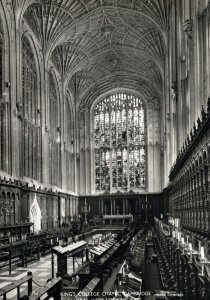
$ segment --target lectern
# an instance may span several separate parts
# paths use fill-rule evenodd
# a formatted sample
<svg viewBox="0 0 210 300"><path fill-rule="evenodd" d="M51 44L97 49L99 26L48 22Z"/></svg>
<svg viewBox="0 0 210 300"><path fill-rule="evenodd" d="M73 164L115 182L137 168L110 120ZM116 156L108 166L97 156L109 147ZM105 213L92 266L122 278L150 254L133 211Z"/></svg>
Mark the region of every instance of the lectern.
<svg viewBox="0 0 210 300"><path fill-rule="evenodd" d="M52 259L51 257L52 263L52 278L54 278L54 254L58 255L57 256L57 276L61 276L61 277L66 274L68 274L67 262L67 258L72 256L73 260L73 272L75 272L75 263L74 259L75 259L75 255L81 252L86 249L86 246L87 242L83 241L79 241L75 243L71 243L71 244L64 247L60 246L55 246L57 247L52 248Z"/></svg>

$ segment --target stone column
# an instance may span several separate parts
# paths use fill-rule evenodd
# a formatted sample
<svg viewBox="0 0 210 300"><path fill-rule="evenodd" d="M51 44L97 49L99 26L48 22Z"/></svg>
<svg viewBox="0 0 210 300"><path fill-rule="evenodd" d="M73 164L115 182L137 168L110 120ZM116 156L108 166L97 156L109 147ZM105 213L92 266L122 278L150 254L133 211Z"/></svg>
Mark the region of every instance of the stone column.
<svg viewBox="0 0 210 300"><path fill-rule="evenodd" d="M104 213L104 202L102 198L101 200L101 214L103 217Z"/></svg>
<svg viewBox="0 0 210 300"><path fill-rule="evenodd" d="M116 216L116 201L117 200L113 199L113 207L114 213Z"/></svg>
<svg viewBox="0 0 210 300"><path fill-rule="evenodd" d="M129 212L128 203L128 199L126 197L126 214L130 213Z"/></svg>
<svg viewBox="0 0 210 300"><path fill-rule="evenodd" d="M110 199L110 208L111 212L110 212L112 216L113 214L113 210L112 199Z"/></svg>
<svg viewBox="0 0 210 300"><path fill-rule="evenodd" d="M73 196L72 199L72 208L73 218L75 214L75 200Z"/></svg>
<svg viewBox="0 0 210 300"><path fill-rule="evenodd" d="M101 213L101 199L99 197L98 204L98 214L100 217Z"/></svg>

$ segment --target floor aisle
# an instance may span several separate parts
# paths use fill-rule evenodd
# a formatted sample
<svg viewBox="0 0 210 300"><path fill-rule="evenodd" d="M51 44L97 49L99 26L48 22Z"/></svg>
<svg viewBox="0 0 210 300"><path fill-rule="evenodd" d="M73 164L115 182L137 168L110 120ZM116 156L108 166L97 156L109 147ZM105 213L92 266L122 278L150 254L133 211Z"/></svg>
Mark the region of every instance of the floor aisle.
<svg viewBox="0 0 210 300"><path fill-rule="evenodd" d="M149 291L152 294L149 296L144 296L144 300L149 300L154 299L154 296L151 296L156 292L154 291L160 290L162 289L160 276L157 262L150 262L152 263L147 263L145 264L144 283L144 291L147 292ZM155 254L153 245L147 248L147 257L152 256L152 254Z"/></svg>
<svg viewBox="0 0 210 300"><path fill-rule="evenodd" d="M120 269L122 265L122 263L120 263L117 265L118 266L114 268L111 275L108 279L104 285L103 290L106 293L113 292L114 290L114 284L116 277L116 276Z"/></svg>

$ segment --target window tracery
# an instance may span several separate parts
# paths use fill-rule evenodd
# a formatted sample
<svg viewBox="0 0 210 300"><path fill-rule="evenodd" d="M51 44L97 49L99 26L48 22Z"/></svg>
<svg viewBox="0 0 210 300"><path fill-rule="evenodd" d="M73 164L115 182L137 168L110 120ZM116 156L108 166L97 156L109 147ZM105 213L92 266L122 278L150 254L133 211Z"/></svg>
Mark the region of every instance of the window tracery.
<svg viewBox="0 0 210 300"><path fill-rule="evenodd" d="M58 99L56 85L52 72L50 70L49 75L49 101L50 123L50 127L49 148L49 168L50 180L50 184L57 185L57 186L61 184L61 148L60 150L61 144L61 132L59 116L59 112Z"/></svg>
<svg viewBox="0 0 210 300"><path fill-rule="evenodd" d="M73 190L73 180L74 182L73 175L73 136L72 132L73 128L72 115L70 106L69 101L69 97L67 92L66 97L66 106L65 110L66 112L65 116L66 132L66 144L65 148L66 160L66 169L67 187L71 190ZM71 177L71 181L70 179Z"/></svg>
<svg viewBox="0 0 210 300"><path fill-rule="evenodd" d="M39 140L40 134L39 119L38 110L39 112L38 99L38 81L37 76L36 65L34 55L28 38L24 37L22 40L22 93L23 109L22 111L23 127L23 174L24 176L36 179L39 177L38 172L39 164L37 163L39 160Z"/></svg>
<svg viewBox="0 0 210 300"><path fill-rule="evenodd" d="M145 138L146 134L145 125L145 110L143 102L138 98L132 95L123 93L119 93L107 97L96 105L94 109L94 125L95 157L95 187L96 191L104 190L133 189L146 189L146 142Z"/></svg>
<svg viewBox="0 0 210 300"><path fill-rule="evenodd" d="M3 82L2 77L3 79L3 31L0 22L0 158L1 156L0 163L0 169L4 169L4 146L5 128L4 124L5 122L5 104L3 100L3 88L2 86Z"/></svg>

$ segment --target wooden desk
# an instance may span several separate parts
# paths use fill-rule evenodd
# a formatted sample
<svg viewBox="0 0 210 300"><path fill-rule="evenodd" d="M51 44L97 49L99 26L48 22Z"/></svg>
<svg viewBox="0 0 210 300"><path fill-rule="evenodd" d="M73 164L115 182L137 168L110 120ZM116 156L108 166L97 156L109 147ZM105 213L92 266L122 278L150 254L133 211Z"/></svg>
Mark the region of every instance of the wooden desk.
<svg viewBox="0 0 210 300"><path fill-rule="evenodd" d="M75 261L74 259L76 254L80 253L81 252L86 249L87 242L83 241L79 241L75 243L73 243L64 247L58 246L52 248L52 278L54 278L54 258L53 254L56 254L57 256L57 275L60 276L64 275L68 273L67 266L67 257L73 257L73 274L75 271Z"/></svg>

